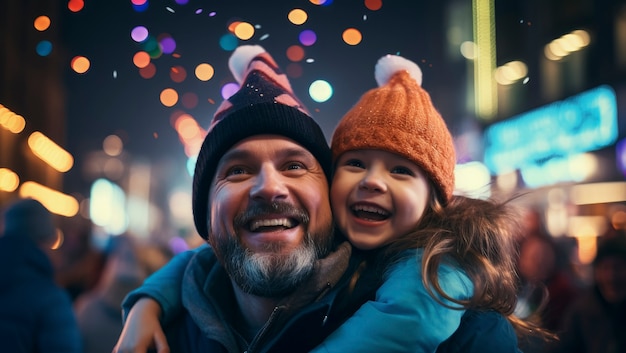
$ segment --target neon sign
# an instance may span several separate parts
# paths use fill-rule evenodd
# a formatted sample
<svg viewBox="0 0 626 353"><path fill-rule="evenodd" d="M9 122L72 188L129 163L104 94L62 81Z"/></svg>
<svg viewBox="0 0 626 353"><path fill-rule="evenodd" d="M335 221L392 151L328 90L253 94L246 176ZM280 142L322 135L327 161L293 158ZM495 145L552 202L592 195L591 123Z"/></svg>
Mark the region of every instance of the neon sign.
<svg viewBox="0 0 626 353"><path fill-rule="evenodd" d="M516 116L508 120L491 125L484 131L484 162L492 174L496 175L521 169L537 169L555 160L563 159L576 154L600 149L614 143L618 137L616 95L611 87L604 85L563 100L530 111Z"/></svg>

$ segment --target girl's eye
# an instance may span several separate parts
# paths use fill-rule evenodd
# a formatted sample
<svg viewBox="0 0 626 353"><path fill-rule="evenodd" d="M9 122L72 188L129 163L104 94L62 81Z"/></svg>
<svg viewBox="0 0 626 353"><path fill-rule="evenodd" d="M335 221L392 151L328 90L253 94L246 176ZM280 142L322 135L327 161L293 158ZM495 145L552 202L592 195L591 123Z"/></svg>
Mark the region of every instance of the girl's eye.
<svg viewBox="0 0 626 353"><path fill-rule="evenodd" d="M406 167L401 166L397 166L397 167L392 168L391 172L395 174L401 174L413 176L414 174L412 170Z"/></svg>
<svg viewBox="0 0 626 353"><path fill-rule="evenodd" d="M363 162L361 160L355 159L350 159L345 162L346 167L347 166L351 166L354 167L363 168L365 167Z"/></svg>

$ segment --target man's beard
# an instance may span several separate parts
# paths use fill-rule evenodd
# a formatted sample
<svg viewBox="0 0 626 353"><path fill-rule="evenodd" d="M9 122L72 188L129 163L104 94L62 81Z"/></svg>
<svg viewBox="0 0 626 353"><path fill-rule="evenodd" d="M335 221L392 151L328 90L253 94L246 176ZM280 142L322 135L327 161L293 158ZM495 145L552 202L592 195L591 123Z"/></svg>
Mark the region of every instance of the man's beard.
<svg viewBox="0 0 626 353"><path fill-rule="evenodd" d="M283 254L284 243L280 242L268 243L266 248L260 253L254 252L242 245L238 234L223 234L211 236L211 244L230 277L246 293L262 297L275 298L286 296L312 275L316 261L327 256L331 249L333 241L333 226L332 221L316 233L306 232L302 242L298 247ZM243 226L252 217L270 214L289 214L299 220L304 228L308 230L309 218L305 211L294 209L291 205L283 203L273 203L269 205L259 205L253 206L242 215L237 216L234 222L236 226Z"/></svg>

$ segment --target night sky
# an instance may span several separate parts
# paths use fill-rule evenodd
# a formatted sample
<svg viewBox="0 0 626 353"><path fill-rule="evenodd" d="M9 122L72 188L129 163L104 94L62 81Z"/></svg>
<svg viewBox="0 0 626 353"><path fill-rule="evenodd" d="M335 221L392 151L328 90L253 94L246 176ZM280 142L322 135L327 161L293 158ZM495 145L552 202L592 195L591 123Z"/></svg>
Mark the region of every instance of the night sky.
<svg viewBox="0 0 626 353"><path fill-rule="evenodd" d="M437 70L446 71L436 58L441 52L442 34L439 28L428 28L434 23L441 23L440 6L415 1L384 1L380 10L370 11L363 1L334 0L330 5L315 5L307 0L291 1L190 1L182 6L174 1L150 1L147 11L137 12L128 1L87 1L83 10L74 13L62 8L62 36L69 60L76 55L86 56L92 62L89 72L78 74L67 67L66 78L68 98L68 149L75 151L99 149L105 136L116 132L123 138L127 149L135 156L156 159L166 156L185 158L183 148L170 122L173 111L182 110L192 115L203 128L207 128L212 115L222 99L220 89L223 84L234 81L226 65L231 52L220 47L220 38L228 32L228 24L235 19L248 22L257 27L254 37L238 44L258 44L263 46L284 70L292 63L286 56L287 47L298 44L305 49L305 59L295 64L301 67L303 76L290 78L294 90L320 123L329 139L338 120L367 89L375 87L373 71L376 60L387 53L400 54L420 63L424 72L424 86L428 88L428 81L437 79ZM175 52L151 59L157 70L155 76L149 79L142 78L132 60L134 54L143 48L129 36L132 29L139 25L145 26L155 36L169 34L177 43ZM179 93L194 92L198 98L198 105L190 110L181 106L165 107L159 102L159 93L166 88L175 88ZM308 95L308 86L317 79L327 80L334 87L334 95L326 102L316 103ZM215 77L205 82L198 80L193 73L196 64L208 62L215 68ZM356 28L364 35L360 44L351 47L342 40L341 32L350 27ZM308 21L298 26L290 23L286 15L294 8L300 8L308 12ZM312 46L302 46L297 37L304 29L313 30L317 35L317 41ZM182 82L173 82L169 75L171 67L180 65L186 69L188 77Z"/></svg>

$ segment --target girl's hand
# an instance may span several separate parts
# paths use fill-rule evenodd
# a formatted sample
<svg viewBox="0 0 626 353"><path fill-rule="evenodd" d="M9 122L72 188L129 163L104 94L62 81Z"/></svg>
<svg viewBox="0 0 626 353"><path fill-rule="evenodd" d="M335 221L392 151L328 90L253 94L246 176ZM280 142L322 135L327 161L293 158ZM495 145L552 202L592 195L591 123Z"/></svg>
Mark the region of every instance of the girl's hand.
<svg viewBox="0 0 626 353"><path fill-rule="evenodd" d="M146 297L139 300L134 304L130 311L123 329L117 343L113 349L112 353L147 353L149 349L156 349L156 353L170 353L170 349L159 320L161 313L161 307L155 300Z"/></svg>

